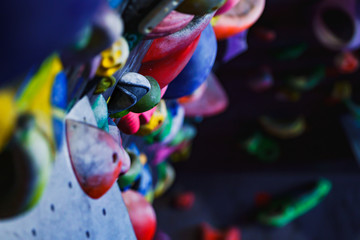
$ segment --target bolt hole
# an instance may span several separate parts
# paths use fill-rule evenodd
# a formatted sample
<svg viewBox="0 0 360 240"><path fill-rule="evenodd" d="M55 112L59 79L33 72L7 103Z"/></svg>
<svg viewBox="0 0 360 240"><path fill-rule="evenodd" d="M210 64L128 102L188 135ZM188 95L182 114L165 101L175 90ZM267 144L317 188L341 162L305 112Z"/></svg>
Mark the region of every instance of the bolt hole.
<svg viewBox="0 0 360 240"><path fill-rule="evenodd" d="M87 232L85 233L87 238L90 238L90 234L89 231L85 231Z"/></svg>
<svg viewBox="0 0 360 240"><path fill-rule="evenodd" d="M50 206L51 211L54 212L55 211L55 207L52 203Z"/></svg>
<svg viewBox="0 0 360 240"><path fill-rule="evenodd" d="M106 209L104 207L102 210L103 215L106 216Z"/></svg>
<svg viewBox="0 0 360 240"><path fill-rule="evenodd" d="M72 182L69 181L68 184L68 186L71 190L72 186Z"/></svg>
<svg viewBox="0 0 360 240"><path fill-rule="evenodd" d="M153 27L150 26L146 28L146 33L151 33L153 31Z"/></svg>
<svg viewBox="0 0 360 240"><path fill-rule="evenodd" d="M35 229L32 229L31 232L34 237L38 236L37 235L37 233Z"/></svg>
<svg viewBox="0 0 360 240"><path fill-rule="evenodd" d="M118 157L117 153L113 153L112 157L113 159L113 163L116 163L118 158Z"/></svg>

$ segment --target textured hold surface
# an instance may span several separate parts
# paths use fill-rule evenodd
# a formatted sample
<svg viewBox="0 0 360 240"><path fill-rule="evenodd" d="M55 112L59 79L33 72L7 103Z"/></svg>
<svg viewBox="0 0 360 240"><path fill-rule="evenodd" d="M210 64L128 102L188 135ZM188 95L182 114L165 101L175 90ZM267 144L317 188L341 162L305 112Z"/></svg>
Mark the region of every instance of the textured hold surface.
<svg viewBox="0 0 360 240"><path fill-rule="evenodd" d="M215 16L223 14L228 11L237 4L240 0L228 0L216 11Z"/></svg>
<svg viewBox="0 0 360 240"><path fill-rule="evenodd" d="M108 77L102 77L98 84L94 92L94 94L99 94L104 92L109 88L115 85L116 81L116 79L112 76Z"/></svg>
<svg viewBox="0 0 360 240"><path fill-rule="evenodd" d="M164 100L162 100L157 106L155 111L150 120L149 123L142 125L141 125L139 130L136 134L139 136L144 136L148 135L154 131L155 131L161 127L167 117L167 110L166 105Z"/></svg>
<svg viewBox="0 0 360 240"><path fill-rule="evenodd" d="M108 113L106 101L102 95L99 95L98 97L92 105L92 109L94 113L94 117L95 116L98 128L108 131L109 130L108 121Z"/></svg>
<svg viewBox="0 0 360 240"><path fill-rule="evenodd" d="M157 224L155 212L151 204L147 202L145 198L140 194L132 190L128 190L122 194L125 204L128 210L129 214L136 236L138 240L152 240L154 236Z"/></svg>
<svg viewBox="0 0 360 240"><path fill-rule="evenodd" d="M130 157L131 163L130 169L123 175L119 176L117 182L119 186L122 190L129 187L139 176L143 167L140 161L140 159L138 155L134 152L130 150L127 150L128 153Z"/></svg>
<svg viewBox="0 0 360 240"><path fill-rule="evenodd" d="M118 128L114 122L109 118L108 120L109 128L109 133L115 140L119 145L124 155L123 156L121 170L120 174L123 174L127 172L130 168L131 163L130 158L128 154L123 147L122 143L123 144L120 132Z"/></svg>
<svg viewBox="0 0 360 240"><path fill-rule="evenodd" d="M213 15L214 14L210 14L203 16L199 17L199 16L195 17L185 28L180 31L174 33L165 37L154 40L142 61L144 63L150 61L159 60L183 50L191 44L201 33L206 27L209 23Z"/></svg>
<svg viewBox="0 0 360 240"><path fill-rule="evenodd" d="M246 29L247 29L255 23L261 15L264 9L265 5L265 0L251 0L247 1L241 1L226 13L218 16L216 23L213 27L218 40L227 38L241 32Z"/></svg>
<svg viewBox="0 0 360 240"><path fill-rule="evenodd" d="M139 114L130 112L128 114L121 118L117 126L123 133L131 135L136 133L139 130L140 126Z"/></svg>
<svg viewBox="0 0 360 240"><path fill-rule="evenodd" d="M96 199L100 197L108 191L116 180L121 170L122 159L124 158L124 154L120 147L112 136L105 131L84 123L68 119L66 122L67 144L68 142L69 153L73 169L80 185L88 196Z"/></svg>
<svg viewBox="0 0 360 240"><path fill-rule="evenodd" d="M161 91L159 85L156 80L152 77L148 76L145 76L149 81L151 85L151 88L149 92L144 96L132 107L129 110L136 113L140 113L145 112L153 108L160 102L161 98Z"/></svg>
<svg viewBox="0 0 360 240"><path fill-rule="evenodd" d="M162 59L143 63L139 71L141 74L150 76L155 78L161 88L165 87L178 76L178 75L184 68L189 61L193 54L199 42L200 36L199 36L184 49Z"/></svg>
<svg viewBox="0 0 360 240"><path fill-rule="evenodd" d="M129 72L122 76L122 77L117 84L112 96L111 97L108 106L110 114L115 113L129 108L132 106L150 91L151 86L147 78L142 75L138 73L133 72Z"/></svg>
<svg viewBox="0 0 360 240"><path fill-rule="evenodd" d="M200 16L208 13L213 12L223 5L226 1L227 0L184 0L179 6L176 10L180 12L181 12L189 14L200 15Z"/></svg>
<svg viewBox="0 0 360 240"><path fill-rule="evenodd" d="M195 16L191 15L180 13L176 11L171 11L169 15L164 18L154 29L151 33L146 36L147 39L163 37L181 30L182 29L187 26L194 17Z"/></svg>
<svg viewBox="0 0 360 240"><path fill-rule="evenodd" d="M122 37L120 37L117 41L112 44L111 47L103 51L102 50L101 57L102 57L99 68L97 70L96 74L100 76L110 76L123 67L124 67L127 60L129 56L129 46L126 40Z"/></svg>
<svg viewBox="0 0 360 240"><path fill-rule="evenodd" d="M198 46L195 51L193 55L188 63L181 73L169 84L168 88L164 97L170 99L182 97L190 94L196 90L206 79L210 72L214 63L217 51L217 44L213 29L210 24L209 26L202 32Z"/></svg>

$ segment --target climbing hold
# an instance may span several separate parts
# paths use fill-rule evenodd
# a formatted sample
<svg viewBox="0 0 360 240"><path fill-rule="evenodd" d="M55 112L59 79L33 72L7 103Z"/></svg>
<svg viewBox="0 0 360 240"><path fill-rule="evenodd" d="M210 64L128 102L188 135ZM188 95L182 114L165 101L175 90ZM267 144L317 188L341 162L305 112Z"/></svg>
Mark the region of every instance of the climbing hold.
<svg viewBox="0 0 360 240"><path fill-rule="evenodd" d="M149 80L151 87L151 88L149 92L144 96L133 106L129 109L131 112L140 113L145 112L153 108L160 102L161 98L161 91L159 85L155 79L149 76L144 76Z"/></svg>
<svg viewBox="0 0 360 240"><path fill-rule="evenodd" d="M193 15L185 14L175 11L171 11L169 15L164 18L146 37L148 39L163 37L179 31L186 27L191 21L194 17Z"/></svg>
<svg viewBox="0 0 360 240"><path fill-rule="evenodd" d="M112 95L108 104L109 113L112 114L125 110L133 106L144 96L150 91L151 87L149 80L141 74L133 72L129 72L122 76L122 77L117 84Z"/></svg>
<svg viewBox="0 0 360 240"><path fill-rule="evenodd" d="M66 122L66 131L67 143L72 167L75 173L75 175L81 187L86 194L92 198L96 199L99 198L109 190L118 177L121 169L123 153L119 145L111 135L104 131L91 125L85 123L67 119Z"/></svg>
<svg viewBox="0 0 360 240"><path fill-rule="evenodd" d="M96 74L99 76L103 76L107 77L111 76L117 71L123 67L124 67L127 60L129 56L129 47L127 41L122 37L120 37L117 41L112 44L111 47L101 52L101 60L99 68L97 70Z"/></svg>
<svg viewBox="0 0 360 240"><path fill-rule="evenodd" d="M198 15L200 16L209 13L213 12L222 6L226 1L227 0L184 0L177 8L176 10L180 12L189 14Z"/></svg>
<svg viewBox="0 0 360 240"><path fill-rule="evenodd" d="M143 167L140 161L139 155L129 149L126 150L130 158L131 163L130 168L126 173L120 176L119 177L117 181L118 185L119 186L121 190L125 190L129 188L138 178L139 177Z"/></svg>
<svg viewBox="0 0 360 240"><path fill-rule="evenodd" d="M150 134L154 131L155 131L161 127L167 117L167 110L166 105L164 100L162 100L157 106L155 111L150 120L149 123L140 126L139 132L138 130L136 133L136 135L141 136L145 136Z"/></svg>
<svg viewBox="0 0 360 240"><path fill-rule="evenodd" d="M217 40L221 40L230 37L247 29L251 27L258 19L261 15L264 9L265 5L265 0L252 0L248 1L240 1L232 8L227 12L223 14L216 17L217 18L215 23L213 26Z"/></svg>
<svg viewBox="0 0 360 240"><path fill-rule="evenodd" d="M123 200L127 208L132 225L137 239L140 240L152 240L155 234L157 222L156 221L156 217L155 212L151 204L140 194L133 190L129 190L122 193Z"/></svg>
<svg viewBox="0 0 360 240"><path fill-rule="evenodd" d="M95 89L94 94L100 94L104 92L109 88L115 85L116 81L116 79L112 76L108 76L110 77L105 77L101 78L101 79Z"/></svg>
<svg viewBox="0 0 360 240"><path fill-rule="evenodd" d="M192 93L205 81L209 74L211 70L215 60L217 49L217 44L213 29L209 24L202 33L200 39L199 43L193 55L190 60L186 66L178 76L170 83L166 92L164 98L170 99L182 97L188 95Z"/></svg>

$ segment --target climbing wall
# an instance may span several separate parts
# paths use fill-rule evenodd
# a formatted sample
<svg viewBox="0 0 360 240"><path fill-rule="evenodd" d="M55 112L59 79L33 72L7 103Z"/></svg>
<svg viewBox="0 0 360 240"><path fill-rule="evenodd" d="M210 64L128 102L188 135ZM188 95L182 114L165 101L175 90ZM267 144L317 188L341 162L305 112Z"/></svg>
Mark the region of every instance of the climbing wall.
<svg viewBox="0 0 360 240"><path fill-rule="evenodd" d="M91 199L83 192L78 183L72 170L66 143L64 141L61 151L58 152L49 183L41 200L37 206L32 210L18 217L0 222L0 233L1 239L11 240L14 239L51 239L55 240L72 239L76 240L81 239L119 239L127 240L136 239L132 227L126 208L122 199L119 188L116 183L104 196L99 199ZM87 123L97 125L89 103L85 97L78 103L68 115L67 118L78 120L85 119Z"/></svg>

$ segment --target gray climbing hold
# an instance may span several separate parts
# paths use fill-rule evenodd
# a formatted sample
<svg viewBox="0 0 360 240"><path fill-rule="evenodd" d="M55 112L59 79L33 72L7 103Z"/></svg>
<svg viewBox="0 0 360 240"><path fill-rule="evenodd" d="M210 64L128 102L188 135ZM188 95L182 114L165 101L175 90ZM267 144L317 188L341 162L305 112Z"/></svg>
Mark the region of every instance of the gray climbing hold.
<svg viewBox="0 0 360 240"><path fill-rule="evenodd" d="M131 107L134 105L144 96L150 91L151 87L149 80L141 74L133 72L129 72L122 77L117 84L108 104L109 113L112 114L122 111Z"/></svg>

